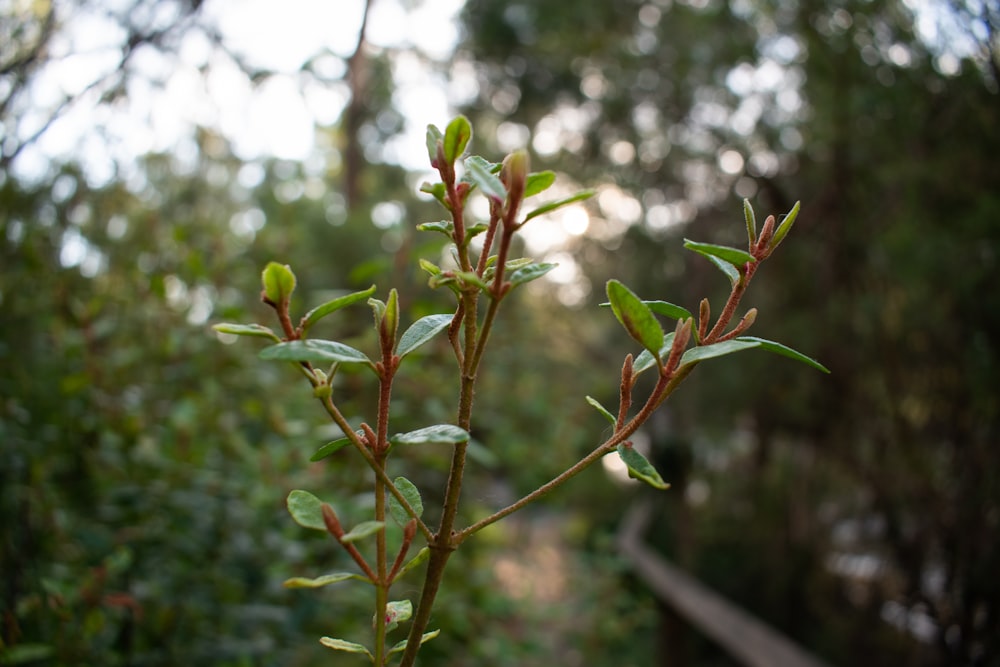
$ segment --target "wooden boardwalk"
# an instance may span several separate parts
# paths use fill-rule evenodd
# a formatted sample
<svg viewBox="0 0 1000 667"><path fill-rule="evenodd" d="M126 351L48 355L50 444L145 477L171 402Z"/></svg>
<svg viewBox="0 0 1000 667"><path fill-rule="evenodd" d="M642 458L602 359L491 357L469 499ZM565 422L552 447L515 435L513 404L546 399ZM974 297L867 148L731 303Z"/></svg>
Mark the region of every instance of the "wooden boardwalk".
<svg viewBox="0 0 1000 667"><path fill-rule="evenodd" d="M748 667L831 667L754 616L705 586L683 571L669 563L644 544L643 535L649 520L650 505L638 502L632 506L623 520L618 537L618 547L631 563L636 573L659 598L689 623L715 642L734 658Z"/></svg>

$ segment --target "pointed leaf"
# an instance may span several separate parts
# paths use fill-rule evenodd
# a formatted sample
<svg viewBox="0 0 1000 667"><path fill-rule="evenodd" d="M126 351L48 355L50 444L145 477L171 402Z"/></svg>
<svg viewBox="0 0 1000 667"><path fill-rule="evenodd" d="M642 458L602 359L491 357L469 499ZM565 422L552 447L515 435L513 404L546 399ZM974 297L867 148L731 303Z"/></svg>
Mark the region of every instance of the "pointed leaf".
<svg viewBox="0 0 1000 667"><path fill-rule="evenodd" d="M440 275L443 271L437 265L425 259L418 259L420 268L432 276Z"/></svg>
<svg viewBox="0 0 1000 667"><path fill-rule="evenodd" d="M308 340L298 340L281 343L264 348L258 355L260 359L283 361L325 363L329 362L344 363L361 363L372 367L372 362L361 351L341 343L333 341L314 339Z"/></svg>
<svg viewBox="0 0 1000 667"><path fill-rule="evenodd" d="M406 573L417 567L429 559L430 553L429 548L425 546L419 551L417 555L401 567L394 580L397 580Z"/></svg>
<svg viewBox="0 0 1000 667"><path fill-rule="evenodd" d="M433 166L437 159L437 148L439 143L443 144L444 137L440 130L433 124L428 124L426 132L426 144L430 161Z"/></svg>
<svg viewBox="0 0 1000 667"><path fill-rule="evenodd" d="M307 330L311 326L320 319L331 313L371 296L376 288L374 284L367 290L356 292L333 299L309 311L302 319L301 324L303 330Z"/></svg>
<svg viewBox="0 0 1000 667"><path fill-rule="evenodd" d="M270 328L257 324L242 325L244 324L221 323L212 326L214 330L221 333L245 336L263 337L268 338L276 342L281 340Z"/></svg>
<svg viewBox="0 0 1000 667"><path fill-rule="evenodd" d="M635 359L633 366L633 373L637 375L657 365L657 362L653 355L647 350L643 350ZM658 356L661 359L669 354L675 336L675 332L670 332L664 336L664 341L660 348Z"/></svg>
<svg viewBox="0 0 1000 667"><path fill-rule="evenodd" d="M411 601L407 600L402 600L398 601L392 601L387 604L386 614L388 623L397 623L404 622L412 617L412 613L413 609Z"/></svg>
<svg viewBox="0 0 1000 667"><path fill-rule="evenodd" d="M476 236L488 230L489 229L489 225L485 223L478 223L466 228L466 241L470 240Z"/></svg>
<svg viewBox="0 0 1000 667"><path fill-rule="evenodd" d="M345 437L328 442L318 449L309 459L310 462L317 462L333 454L351 443L350 438ZM359 430L355 433L360 437L364 437L364 432Z"/></svg>
<svg viewBox="0 0 1000 667"><path fill-rule="evenodd" d="M665 301L644 301L649 308L655 313L664 315L673 319L679 320L692 318L691 314L687 309Z"/></svg>
<svg viewBox="0 0 1000 667"><path fill-rule="evenodd" d="M487 284L478 274L473 271L455 271L454 274L460 281L468 285L472 285L482 290L487 288Z"/></svg>
<svg viewBox="0 0 1000 667"><path fill-rule="evenodd" d="M554 183L556 176L554 172L550 171L541 171L543 172L530 173L527 178L525 187L524 198L529 197L542 192L550 187Z"/></svg>
<svg viewBox="0 0 1000 667"><path fill-rule="evenodd" d="M781 220L777 229L768 245L771 250L777 247L789 232L796 219L800 209L800 202L797 201L791 210Z"/></svg>
<svg viewBox="0 0 1000 667"><path fill-rule="evenodd" d="M448 327L455 316L448 314L436 314L423 317L414 322L403 334L399 341L396 354L402 358L428 341L441 331Z"/></svg>
<svg viewBox="0 0 1000 667"><path fill-rule="evenodd" d="M450 424L440 424L401 434L396 434L390 438L390 444L397 445L440 444L455 444L467 442L470 436L465 430Z"/></svg>
<svg viewBox="0 0 1000 667"><path fill-rule="evenodd" d="M547 203L528 213L525 217L524 222L536 217L553 211L557 209L592 197L596 192L592 190L584 190L566 198Z"/></svg>
<svg viewBox="0 0 1000 667"><path fill-rule="evenodd" d="M752 255L745 251L727 246L696 242L684 239L684 247L707 257L717 257L738 267L743 267L746 263L755 261Z"/></svg>
<svg viewBox="0 0 1000 667"><path fill-rule="evenodd" d="M366 521L357 525L350 531L343 535L339 540L343 543L350 543L372 535L384 529L385 523L381 521Z"/></svg>
<svg viewBox="0 0 1000 667"><path fill-rule="evenodd" d="M708 259L721 271L726 275L729 280L731 285L734 286L739 282L741 278L740 273L734 265L715 256L707 256Z"/></svg>
<svg viewBox="0 0 1000 667"><path fill-rule="evenodd" d="M472 136L472 129L468 119L464 116L460 115L451 121L446 128L443 143L444 154L446 159L453 164L464 152Z"/></svg>
<svg viewBox="0 0 1000 667"><path fill-rule="evenodd" d="M350 573L333 573L314 578L310 578L298 577L290 578L283 582L283 586L287 588L316 588L336 583L350 579L371 583L368 578L358 574Z"/></svg>
<svg viewBox="0 0 1000 667"><path fill-rule="evenodd" d="M452 221L437 221L433 222L422 223L417 225L418 231L436 231L441 233L450 238L454 230L454 225Z"/></svg>
<svg viewBox="0 0 1000 667"><path fill-rule="evenodd" d="M363 645L348 641L324 636L319 640L322 645L332 649L352 653L358 653L367 655L373 661L374 657L368 649Z"/></svg>
<svg viewBox="0 0 1000 667"><path fill-rule="evenodd" d="M712 358L727 355L736 352L761 346L759 342L754 341L734 339L709 345L698 346L687 350L681 357L680 366Z"/></svg>
<svg viewBox="0 0 1000 667"><path fill-rule="evenodd" d="M321 502L315 495L303 490L294 490L289 493L286 503L288 511L294 520L301 526L312 529L326 531L326 526L322 516Z"/></svg>
<svg viewBox="0 0 1000 667"><path fill-rule="evenodd" d="M402 640L392 647L388 653L389 655L404 651L408 643L408 640ZM440 629L425 633L421 636L420 643L421 645L427 641L436 637L440 634Z"/></svg>
<svg viewBox="0 0 1000 667"><path fill-rule="evenodd" d="M590 396L586 396L585 398L587 402L601 413L612 425L616 425L616 419L614 415L600 404L600 402Z"/></svg>
<svg viewBox="0 0 1000 667"><path fill-rule="evenodd" d="M738 341L748 341L758 343L762 349L788 357L797 360L825 373L830 373L830 370L816 360L780 343L752 336L744 336L734 339Z"/></svg>
<svg viewBox="0 0 1000 667"><path fill-rule="evenodd" d="M512 286L516 286L538 279L559 265L555 263L532 263L517 269L510 274L509 280Z"/></svg>
<svg viewBox="0 0 1000 667"><path fill-rule="evenodd" d="M607 284L607 293L613 311L616 317L630 335L634 339L659 360L659 352L664 336L664 332L649 307L644 303L628 288L617 280L610 280Z"/></svg>
<svg viewBox="0 0 1000 667"><path fill-rule="evenodd" d="M752 245L756 242L756 223L754 211L748 199L744 197L743 202L743 206L746 225L749 240L749 244Z"/></svg>
<svg viewBox="0 0 1000 667"><path fill-rule="evenodd" d="M506 197L506 190L498 177L492 173L488 166L490 164L481 158L476 159L476 155L465 160L466 174L470 182L479 187L483 194L488 197L498 201L503 201Z"/></svg>
<svg viewBox="0 0 1000 667"><path fill-rule="evenodd" d="M394 484L409 504L419 519L423 512L423 505L421 496L419 491L414 484L404 477L400 476L394 480ZM401 527L406 525L409 521L411 517L403 506L394 495L390 494L388 496L390 514L393 518Z"/></svg>
<svg viewBox="0 0 1000 667"><path fill-rule="evenodd" d="M639 452L634 448L623 443L618 445L617 451L621 459L626 465L628 469L630 477L643 481L655 488L663 490L669 488L669 484L664 481L660 475L648 460Z"/></svg>

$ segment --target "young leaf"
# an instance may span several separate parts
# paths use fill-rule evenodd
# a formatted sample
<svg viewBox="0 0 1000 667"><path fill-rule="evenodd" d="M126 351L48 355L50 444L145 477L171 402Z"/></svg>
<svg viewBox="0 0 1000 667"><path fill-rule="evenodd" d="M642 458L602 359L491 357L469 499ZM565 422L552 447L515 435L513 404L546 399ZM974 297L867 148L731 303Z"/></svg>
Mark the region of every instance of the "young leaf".
<svg viewBox="0 0 1000 667"><path fill-rule="evenodd" d="M643 350L635 359L633 366L633 373L636 375L656 365L657 361L648 350ZM664 336L664 340L658 355L660 359L668 355L672 347L675 332L670 332Z"/></svg>
<svg viewBox="0 0 1000 667"><path fill-rule="evenodd" d="M332 362L341 363L358 363L365 364L371 367L372 363L365 354L354 348L338 342L325 340L313 339L309 340L298 340L281 343L267 347L260 351L259 358L265 360L324 363Z"/></svg>
<svg viewBox="0 0 1000 667"><path fill-rule="evenodd" d="M450 238L454 230L454 225L452 221L437 221L433 222L422 223L417 225L418 231L436 231L441 233Z"/></svg>
<svg viewBox="0 0 1000 667"><path fill-rule="evenodd" d="M566 198L544 204L530 212L525 217L524 222L536 217L550 212L573 203L587 199L594 195L596 191L590 190L584 190Z"/></svg>
<svg viewBox="0 0 1000 667"><path fill-rule="evenodd" d="M304 332L323 317L338 310L371 296L377 288L373 285L367 290L356 292L333 299L309 311L302 319L300 324Z"/></svg>
<svg viewBox="0 0 1000 667"><path fill-rule="evenodd" d="M512 286L517 286L535 280L539 278L558 266L556 263L532 263L515 270L510 274L509 280Z"/></svg>
<svg viewBox="0 0 1000 667"><path fill-rule="evenodd" d="M400 476L394 480L394 484L404 497L416 514L418 519L422 514L423 510L422 498L419 491L415 485L404 477ZM388 497L390 513L395 521L401 526L405 526L411 517L394 495L390 494Z"/></svg>
<svg viewBox="0 0 1000 667"><path fill-rule="evenodd" d="M452 163L460 157L464 152L472 136L472 130L469 120L464 116L460 115L451 121L446 128L443 144L445 158Z"/></svg>
<svg viewBox="0 0 1000 667"><path fill-rule="evenodd" d="M419 190L419 191L431 195L445 207L450 209L446 201L446 189L444 183L436 183L432 184L428 182L423 182Z"/></svg>
<svg viewBox="0 0 1000 667"><path fill-rule="evenodd" d="M753 341L735 339L707 345L694 347L688 350L681 356L680 366L705 360L711 358L727 355L736 352L761 346L759 342Z"/></svg>
<svg viewBox="0 0 1000 667"><path fill-rule="evenodd" d="M357 525L350 531L343 535L339 540L343 543L348 543L356 541L372 535L384 529L385 523L381 521L366 521Z"/></svg>
<svg viewBox="0 0 1000 667"><path fill-rule="evenodd" d="M368 578L358 574L348 573L335 573L325 575L315 578L310 578L298 577L290 578L283 582L284 588L316 588L351 579L362 581L368 583L372 583Z"/></svg>
<svg viewBox="0 0 1000 667"><path fill-rule="evenodd" d="M658 360L659 352L664 336L664 332L649 307L643 302L628 288L617 280L610 280L607 284L607 292L611 307L616 317L632 338L638 342Z"/></svg>
<svg viewBox="0 0 1000 667"><path fill-rule="evenodd" d="M428 560L431 552L427 546L421 548L417 555L401 567L394 580L397 580L405 574Z"/></svg>
<svg viewBox="0 0 1000 667"><path fill-rule="evenodd" d="M665 301L644 301L649 308L655 313L664 315L673 319L679 320L692 318L691 314L687 309Z"/></svg>
<svg viewBox="0 0 1000 667"><path fill-rule="evenodd" d="M286 503L288 511L297 524L307 528L323 531L327 530L322 515L321 502L315 495L303 490L294 490L289 493Z"/></svg>
<svg viewBox="0 0 1000 667"><path fill-rule="evenodd" d="M756 223L754 211L748 199L744 197L743 202L744 213L749 241L751 246L757 241L756 231Z"/></svg>
<svg viewBox="0 0 1000 667"><path fill-rule="evenodd" d="M800 202L797 201L791 210L783 218L768 245L769 249L772 251L778 246L790 230L796 219L800 209Z"/></svg>
<svg viewBox="0 0 1000 667"><path fill-rule="evenodd" d="M348 641L324 636L319 640L322 645L332 649L346 652L364 654L368 656L370 660L374 660L374 657L368 649L363 645Z"/></svg>
<svg viewBox="0 0 1000 667"><path fill-rule="evenodd" d="M544 171L529 174L526 181L524 196L526 198L542 192L550 187L554 182L556 177L554 172L550 171Z"/></svg>
<svg viewBox="0 0 1000 667"><path fill-rule="evenodd" d="M449 314L436 314L423 317L414 322L401 336L395 353L402 358L431 339L438 333L448 327L452 321L454 316Z"/></svg>
<svg viewBox="0 0 1000 667"><path fill-rule="evenodd" d="M395 624L409 620L412 616L412 603L408 600L400 600L387 603L386 616L387 623L391 624Z"/></svg>
<svg viewBox="0 0 1000 667"><path fill-rule="evenodd" d="M310 462L317 462L333 454L351 443L350 438L344 437L339 439L328 442L317 450L309 459ZM364 431L356 431L358 436L364 436Z"/></svg>
<svg viewBox="0 0 1000 667"><path fill-rule="evenodd" d="M489 167L490 163L477 156L473 156L465 160L466 174L470 182L478 186L484 195L495 200L502 201L506 198L506 190L498 177L491 172Z"/></svg>
<svg viewBox="0 0 1000 667"><path fill-rule="evenodd" d="M269 262L262 273L263 291L268 300L275 304L280 304L288 301L296 286L296 278L289 265L283 265L276 262Z"/></svg>
<svg viewBox="0 0 1000 667"><path fill-rule="evenodd" d="M732 286L735 286L740 280L740 273L734 265L715 256L710 255L706 257L727 276Z"/></svg>
<svg viewBox="0 0 1000 667"><path fill-rule="evenodd" d="M441 424L427 427L406 433L393 435L390 439L390 443L394 445L444 444L456 444L467 442L470 436L465 430L450 424Z"/></svg>
<svg viewBox="0 0 1000 667"><path fill-rule="evenodd" d="M439 129L434 124L430 124L427 126L426 137L426 144L430 161L432 165L437 161L437 148L439 143L443 144L444 137Z"/></svg>
<svg viewBox="0 0 1000 667"><path fill-rule="evenodd" d="M454 273L455 277L465 284L474 286L482 290L488 288L486 283L475 271L455 271Z"/></svg>
<svg viewBox="0 0 1000 667"><path fill-rule="evenodd" d="M615 416L596 400L590 396L586 396L585 398L587 402L601 413L612 425L616 424L616 420Z"/></svg>
<svg viewBox="0 0 1000 667"><path fill-rule="evenodd" d="M797 360L825 373L830 373L830 370L816 360L780 343L752 336L744 336L733 339L737 341L757 342L762 349L788 357Z"/></svg>
<svg viewBox="0 0 1000 667"><path fill-rule="evenodd" d="M626 464L630 477L643 481L655 488L663 490L669 488L669 484L664 481L660 475L645 457L633 447L622 443L617 446L617 451L622 461Z"/></svg>
<svg viewBox="0 0 1000 667"><path fill-rule="evenodd" d="M392 647L388 653L390 655L404 651L408 643L408 640L402 640ZM434 638L440 634L440 629L425 633L421 636L420 643L421 645L427 641Z"/></svg>
<svg viewBox="0 0 1000 667"><path fill-rule="evenodd" d="M704 243L695 242L685 239L684 242L684 247L707 257L717 257L739 268L745 265L746 263L755 261L752 255L743 250L726 246Z"/></svg>
<svg viewBox="0 0 1000 667"><path fill-rule="evenodd" d="M256 324L243 325L243 324L222 323L213 325L213 329L218 332L228 334L269 338L276 342L282 341L271 329L262 325Z"/></svg>

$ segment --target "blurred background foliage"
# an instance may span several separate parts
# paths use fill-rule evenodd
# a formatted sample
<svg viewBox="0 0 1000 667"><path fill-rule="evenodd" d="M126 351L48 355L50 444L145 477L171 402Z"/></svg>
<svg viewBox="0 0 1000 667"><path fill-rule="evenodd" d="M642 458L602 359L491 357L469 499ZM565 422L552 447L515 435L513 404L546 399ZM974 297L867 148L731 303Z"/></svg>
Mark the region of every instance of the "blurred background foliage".
<svg viewBox="0 0 1000 667"><path fill-rule="evenodd" d="M762 311L753 333L792 345L824 361L832 376L754 352L702 367L644 435L672 490L660 496L651 543L709 584L831 662L842 665L1000 665L1000 453L998 442L1000 303L995 287L1000 223L998 6L994 1L724 0L586 2L466 0L453 57L434 59L411 45L387 48L366 41L364 23L353 51L319 54L295 70L297 86L326 86L346 99L336 117L319 125L310 159L248 158L219 127L196 127L176 150L153 150L98 176L99 141L32 171L33 149L79 99L100 114L136 97L137 81L156 78L149 54L174 64L188 36L198 33L256 86L281 76L227 43L200 2L101 4L119 27L115 66L87 89L69 88L65 101L38 93L48 68L73 55L61 41L93 4L4 3L0 66L0 663L44 665L283 665L356 664L315 641L323 633L363 641L369 628L366 589L345 584L317 591L285 591L282 580L350 567L339 550L291 522L282 505L290 488L309 488L356 522L365 517L367 482L347 452L316 465L307 457L334 434L289 369L256 363L254 342L221 340L208 327L216 321L264 321L269 313L258 301L260 268L271 259L292 263L300 282L296 304L301 313L338 291L397 286L411 319L449 307L416 268L416 257L439 258L443 243L413 228L442 214L415 191L425 175L406 170L388 149L407 127L396 80L413 57L465 87L451 101L474 121L474 150L492 158L527 144L537 168L557 168L562 182L597 188L588 209L531 223L524 252L561 263L560 271L517 296L499 327L477 399L475 466L465 494L469 520L535 487L598 442L604 423L582 400L587 393L613 405L626 343L600 303L605 279L618 276L642 296L693 307L707 293L721 306L725 283L712 267L680 252L682 237L739 245L741 197L751 198L760 217L804 202L796 232L760 275L746 303ZM659 605L614 553L613 534L635 491L593 469L538 507L490 530L456 557L436 619L445 632L427 645L424 663L439 665L727 665L729 660ZM408 367L400 380L395 431L450 420L456 385L440 344ZM442 452L410 451L397 462L433 506L448 463ZM368 311L361 306L323 322L313 334L373 349ZM336 390L346 413L367 416L373 389L365 376L345 374Z"/></svg>

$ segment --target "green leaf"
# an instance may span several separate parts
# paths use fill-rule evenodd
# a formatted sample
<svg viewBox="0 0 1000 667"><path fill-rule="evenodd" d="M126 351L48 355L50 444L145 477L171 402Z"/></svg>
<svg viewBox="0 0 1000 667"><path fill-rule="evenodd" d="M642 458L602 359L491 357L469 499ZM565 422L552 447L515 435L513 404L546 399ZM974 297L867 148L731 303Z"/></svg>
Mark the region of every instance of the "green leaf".
<svg viewBox="0 0 1000 667"><path fill-rule="evenodd" d="M657 359L647 350L643 350L635 359L633 365L633 373L637 375L657 365ZM661 359L669 354L675 335L674 331L664 335L664 339L657 356Z"/></svg>
<svg viewBox="0 0 1000 667"><path fill-rule="evenodd" d="M759 342L734 339L708 345L699 346L689 349L682 355L680 363L681 366L688 364L702 361L707 359L726 355L740 351L761 346Z"/></svg>
<svg viewBox="0 0 1000 667"><path fill-rule="evenodd" d="M738 341L757 342L762 349L775 353L797 360L825 373L830 373L830 370L816 360L780 343L752 336L744 336L734 339Z"/></svg>
<svg viewBox="0 0 1000 667"><path fill-rule="evenodd" d="M556 263L532 263L515 270L510 274L509 281L515 287L522 284L536 280L558 266Z"/></svg>
<svg viewBox="0 0 1000 667"><path fill-rule="evenodd" d="M450 424L441 424L427 427L406 433L393 435L390 439L390 443L394 445L444 444L456 444L467 442L470 436L465 430Z"/></svg>
<svg viewBox="0 0 1000 667"><path fill-rule="evenodd" d="M268 338L276 342L280 342L282 340L269 328L259 324L251 324L247 325L227 323L221 323L212 326L214 330L221 333L245 336L261 337Z"/></svg>
<svg viewBox="0 0 1000 667"><path fill-rule="evenodd" d="M483 159L477 156L473 156L465 160L466 175L471 183L478 186L484 195L495 200L502 201L506 198L506 190L499 178L490 171L489 163Z"/></svg>
<svg viewBox="0 0 1000 667"><path fill-rule="evenodd" d="M783 218L780 222L778 227L768 245L771 250L777 247L785 237L791 229L796 219L800 209L800 202L797 201L789 212Z"/></svg>
<svg viewBox="0 0 1000 667"><path fill-rule="evenodd" d="M333 573L314 578L295 577L287 579L283 583L284 587L289 588L317 588L347 580L354 579L368 583L372 583L368 578L358 574L350 573Z"/></svg>
<svg viewBox="0 0 1000 667"><path fill-rule="evenodd" d="M442 270L437 265L433 263L428 260L422 258L418 260L420 268L432 276L436 276L441 274Z"/></svg>
<svg viewBox="0 0 1000 667"><path fill-rule="evenodd" d="M617 446L617 451L621 459L626 465L628 469L630 477L640 480L655 488L663 490L669 488L669 484L667 484L656 470L645 457L633 447L622 443Z"/></svg>
<svg viewBox="0 0 1000 667"><path fill-rule="evenodd" d="M488 230L490 226L486 223L478 223L466 228L466 240L467 242L476 236Z"/></svg>
<svg viewBox="0 0 1000 667"><path fill-rule="evenodd" d="M428 341L441 331L448 327L454 318L452 314L436 314L423 317L414 322L403 334L399 341L396 354L402 358Z"/></svg>
<svg viewBox="0 0 1000 667"><path fill-rule="evenodd" d="M322 645L332 649L352 653L366 654L370 660L374 660L374 657L368 649L363 645L348 641L324 636L319 640Z"/></svg>
<svg viewBox="0 0 1000 667"><path fill-rule="evenodd" d="M412 616L413 609L412 604L409 600L400 600L387 603L386 614L388 624L393 625L409 620Z"/></svg>
<svg viewBox="0 0 1000 667"><path fill-rule="evenodd" d="M443 143L444 153L445 157L449 162L454 163L464 152L472 136L472 129L468 119L464 116L460 115L451 121L446 128Z"/></svg>
<svg viewBox="0 0 1000 667"><path fill-rule="evenodd" d="M417 567L429 559L430 553L430 548L426 547L421 548L417 555L401 567L394 580L397 580L406 573Z"/></svg>
<svg viewBox="0 0 1000 667"><path fill-rule="evenodd" d="M291 297L296 285L296 278L289 265L283 265L276 262L269 262L262 273L263 291L268 300L275 304L280 304L287 301Z"/></svg>
<svg viewBox="0 0 1000 667"><path fill-rule="evenodd" d="M444 183L436 183L432 184L428 182L423 182L420 187L419 191L431 195L445 207L450 210L446 200L446 189Z"/></svg>
<svg viewBox="0 0 1000 667"><path fill-rule="evenodd" d="M596 191L590 190L584 190L566 198L544 204L530 212L525 217L524 222L536 217L550 212L573 203L587 199L594 195Z"/></svg>
<svg viewBox="0 0 1000 667"><path fill-rule="evenodd" d="M347 436L339 439L328 442L317 450L309 459L310 462L316 462L329 456L350 444L351 440ZM355 432L359 436L363 436L364 432L359 430Z"/></svg>
<svg viewBox="0 0 1000 667"><path fill-rule="evenodd" d="M487 284L475 271L455 271L454 273L455 277L465 284L474 286L482 290L487 289Z"/></svg>
<svg viewBox="0 0 1000 667"><path fill-rule="evenodd" d="M708 256L707 258L726 275L732 285L735 286L741 279L740 273L734 265L719 258L714 256Z"/></svg>
<svg viewBox="0 0 1000 667"><path fill-rule="evenodd" d="M754 211L748 199L744 197L743 202L743 206L746 225L750 246L755 243L757 238L756 233L756 223Z"/></svg>
<svg viewBox="0 0 1000 667"><path fill-rule="evenodd" d="M590 396L586 396L585 398L587 402L601 413L612 425L616 425L616 420L615 416L596 400Z"/></svg>
<svg viewBox="0 0 1000 667"><path fill-rule="evenodd" d="M381 521L366 521L359 524L340 538L341 543L350 543L370 536L384 529L385 523Z"/></svg>
<svg viewBox="0 0 1000 667"><path fill-rule="evenodd" d="M315 339L284 342L264 348L258 355L263 360L324 363L332 362L341 363L360 363L373 367L372 363L365 354L356 349L341 343L333 341Z"/></svg>
<svg viewBox="0 0 1000 667"><path fill-rule="evenodd" d="M388 653L390 655L404 651L408 643L408 640L402 640L392 647ZM427 641L436 637L440 634L440 629L425 633L421 636L420 643L421 645Z"/></svg>
<svg viewBox="0 0 1000 667"><path fill-rule="evenodd" d="M373 294L376 288L374 284L367 290L356 292L333 299L311 310L302 318L300 326L305 331L319 320L327 315L345 307L367 298Z"/></svg>
<svg viewBox="0 0 1000 667"><path fill-rule="evenodd" d="M707 257L717 257L739 268L743 267L746 263L755 261L752 255L745 251L727 246L695 242L685 239L684 242L684 247Z"/></svg>
<svg viewBox="0 0 1000 667"><path fill-rule="evenodd" d="M543 172L530 173L527 178L525 188L524 197L529 197L542 192L550 187L554 183L556 176L554 172L550 171L541 171Z"/></svg>
<svg viewBox="0 0 1000 667"><path fill-rule="evenodd" d="M306 491L297 489L290 492L286 500L287 509L294 520L301 526L312 529L323 531L327 530L323 519L321 507L322 503L317 497Z"/></svg>
<svg viewBox="0 0 1000 667"><path fill-rule="evenodd" d="M664 336L664 332L649 307L642 301L628 288L617 280L610 280L607 284L607 292L611 307L616 317L632 338L638 342L657 359Z"/></svg>
<svg viewBox="0 0 1000 667"><path fill-rule="evenodd" d="M394 484L409 504L419 518L423 512L423 505L421 496L419 491L414 484L404 477L400 476L394 480ZM411 517L400 502L390 493L388 497L390 513L395 521L402 527L408 523Z"/></svg>
<svg viewBox="0 0 1000 667"><path fill-rule="evenodd" d="M443 144L444 137L439 129L434 124L430 124L427 126L426 137L426 144L430 161L433 166L437 160L437 148L439 143Z"/></svg>
<svg viewBox="0 0 1000 667"><path fill-rule="evenodd" d="M439 232L450 238L452 236L454 229L454 225L452 221L437 221L418 224L417 227L418 231L434 231Z"/></svg>
<svg viewBox="0 0 1000 667"><path fill-rule="evenodd" d="M692 315L687 309L665 301L660 300L656 301L643 301L654 313L661 314L676 320L691 319Z"/></svg>

